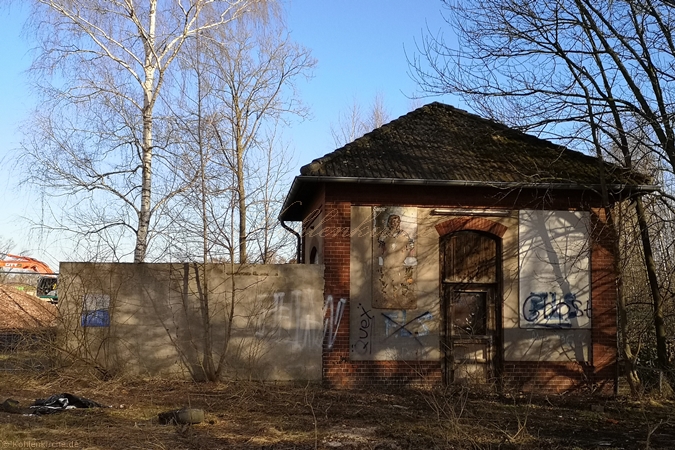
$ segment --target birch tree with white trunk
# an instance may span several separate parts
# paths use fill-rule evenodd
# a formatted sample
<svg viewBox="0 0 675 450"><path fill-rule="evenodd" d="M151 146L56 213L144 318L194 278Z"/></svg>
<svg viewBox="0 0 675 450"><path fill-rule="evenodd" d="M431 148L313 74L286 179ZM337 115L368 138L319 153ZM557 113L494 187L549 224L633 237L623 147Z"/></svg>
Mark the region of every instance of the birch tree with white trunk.
<svg viewBox="0 0 675 450"><path fill-rule="evenodd" d="M76 233L80 238L104 246L118 259L132 253L134 262L143 262L147 259L154 228L163 226L158 211L168 207L168 202L187 187L172 175L178 155L173 150L172 130L167 119L169 112L162 95L173 89L171 71L180 69L176 63L186 41L197 34L229 26L232 21L249 14L263 17L270 2L266 0L189 0L161 2L157 0L33 0L28 28L36 33L38 45L31 71L41 96L41 103L27 126L27 133L22 145L29 179L38 184L50 195L62 196L67 209L60 217L57 227ZM136 243L120 255L120 245L131 236Z"/></svg>

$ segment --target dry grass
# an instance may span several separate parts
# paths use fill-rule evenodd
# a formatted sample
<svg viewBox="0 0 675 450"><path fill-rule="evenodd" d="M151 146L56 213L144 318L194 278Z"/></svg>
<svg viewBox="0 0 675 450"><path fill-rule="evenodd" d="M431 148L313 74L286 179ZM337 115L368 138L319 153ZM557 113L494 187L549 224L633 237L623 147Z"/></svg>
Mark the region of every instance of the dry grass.
<svg viewBox="0 0 675 450"><path fill-rule="evenodd" d="M591 449L673 448L675 428L671 418L674 409L671 403L635 403L595 399L593 404L602 405L603 412L592 411L588 400L574 399L503 398L485 395L475 396L464 390L381 390L359 391L328 390L312 385L278 385L246 382L207 384L160 380L102 381L75 373L0 372L0 402L10 397L27 406L36 399L62 392L69 392L111 406L103 409L72 410L50 416L37 417L0 413L0 448L34 447L108 449L114 448L143 449L316 449L344 448L357 449ZM157 413L184 406L202 408L207 412L206 423L188 427L159 425Z"/></svg>
<svg viewBox="0 0 675 450"><path fill-rule="evenodd" d="M638 402L598 398L564 397L499 396L466 388L432 389L372 389L359 391L329 390L316 385L295 385L245 382L199 383L153 379L118 379L102 381L91 367L54 368L54 360L41 349L50 347L48 342L28 338L25 345L5 347L5 353L0 352L0 403L11 397L25 407L37 399L66 391L111 406L99 409L71 410L49 416L37 417L0 412L0 448L169 449L390 449L394 450L415 449L675 449L675 407L672 402L653 398ZM23 298L0 287L0 300L7 294L12 301L0 301L0 317L4 312L19 311L19 317L28 317L26 337L35 336L37 322L31 322L44 308L40 300ZM194 407L206 410L206 422L193 426L160 425L156 414L182 407Z"/></svg>

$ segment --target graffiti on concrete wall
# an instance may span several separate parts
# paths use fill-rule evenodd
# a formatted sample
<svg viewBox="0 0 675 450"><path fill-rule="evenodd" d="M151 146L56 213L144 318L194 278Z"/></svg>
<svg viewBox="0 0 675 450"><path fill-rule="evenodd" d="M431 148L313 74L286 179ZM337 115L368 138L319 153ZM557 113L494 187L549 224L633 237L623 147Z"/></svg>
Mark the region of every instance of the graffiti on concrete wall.
<svg viewBox="0 0 675 450"><path fill-rule="evenodd" d="M430 257L437 248L438 236L433 228L426 226L427 213L415 207L389 205L379 206L352 206L351 228L358 231L350 235L350 306L348 310L349 327L350 359L354 361L378 361L395 360L408 361L435 360L440 356L438 343L439 325L438 313L437 256Z"/></svg>
<svg viewBox="0 0 675 450"><path fill-rule="evenodd" d="M372 353L372 341L374 321L372 310L365 308L363 304L359 303L358 306L358 312L360 316L358 334L358 339L352 346L352 350L362 355Z"/></svg>
<svg viewBox="0 0 675 450"><path fill-rule="evenodd" d="M259 318L256 328L255 336L260 339L267 339L273 341L286 343L296 349L320 346L322 340L326 333L322 322L311 314L311 304L314 300L304 295L302 290L294 290L289 293L283 292L273 292L270 304ZM324 326L329 326L332 334L333 317L337 317L337 325L342 312L335 314L331 306L331 323ZM326 305L330 302L327 298Z"/></svg>
<svg viewBox="0 0 675 450"><path fill-rule="evenodd" d="M433 316L428 310L408 320L408 311L404 310L383 312L380 312L380 316L375 315L371 309L367 309L363 304L359 303L358 310L360 316L358 332L358 339L352 346L352 351L362 355L373 353L374 335L374 330L377 322L384 327L384 335L378 334L377 339L377 344L382 344L390 338L407 338L415 340L419 345L424 346L419 337L430 335L429 322L433 320Z"/></svg>
<svg viewBox="0 0 675 450"><path fill-rule="evenodd" d="M310 315L313 299L305 298L302 290L293 290L288 296L286 292L276 292L272 294L271 304L260 318L256 327L256 337L269 339L275 341L283 341L296 348L306 348L314 346L320 346L323 340L328 348L332 348L337 337L338 331L345 309L346 299L342 298L335 302L331 295L326 296L322 311L323 323Z"/></svg>
<svg viewBox="0 0 675 450"><path fill-rule="evenodd" d="M81 318L81 327L110 327L110 315L109 311L110 305L110 296L106 294L85 294L83 298L83 306Z"/></svg>
<svg viewBox="0 0 675 450"><path fill-rule="evenodd" d="M588 304L583 308L582 302L578 300L574 294L570 293L558 296L555 292L532 292L523 303L522 310L522 318L529 322L545 328L572 328L579 319L590 315L590 308Z"/></svg>
<svg viewBox="0 0 675 450"><path fill-rule="evenodd" d="M412 320L407 320L407 311L403 310L383 313L380 314L384 317L385 331L385 340L392 336L404 338L414 338L421 345L423 345L417 337L429 335L430 331L426 323L434 318L428 310L416 316Z"/></svg>
<svg viewBox="0 0 675 450"><path fill-rule="evenodd" d="M324 305L323 312L324 321L323 334L328 349L332 349L333 346L336 339L340 323L343 315L346 302L346 298L342 298L338 301L336 309L332 295L327 295Z"/></svg>
<svg viewBox="0 0 675 450"><path fill-rule="evenodd" d="M590 294L590 263L589 236L590 218L588 212L566 211L550 211L520 210L519 215L519 285L520 289L519 322L521 328L584 329L590 328L591 311Z"/></svg>

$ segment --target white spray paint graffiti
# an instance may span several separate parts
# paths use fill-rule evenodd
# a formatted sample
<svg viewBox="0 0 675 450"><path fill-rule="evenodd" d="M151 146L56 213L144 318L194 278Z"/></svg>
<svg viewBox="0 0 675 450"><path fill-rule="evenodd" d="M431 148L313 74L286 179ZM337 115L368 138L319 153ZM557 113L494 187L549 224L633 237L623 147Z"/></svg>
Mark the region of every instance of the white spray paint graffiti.
<svg viewBox="0 0 675 450"><path fill-rule="evenodd" d="M331 295L326 297L322 311L323 320L319 317L314 317L310 313L313 309L313 300L304 296L302 290L292 290L288 296L286 292L273 292L271 304L257 322L255 336L260 339L269 339L279 342L284 342L296 349L315 347L320 347L323 339L327 339L328 348L332 348L337 336L339 325L345 309L346 299L342 298L337 303L337 308ZM265 296L260 299L265 302Z"/></svg>
<svg viewBox="0 0 675 450"><path fill-rule="evenodd" d="M324 339L327 335L327 348L332 349L337 336L340 322L344 312L344 307L346 303L346 299L342 298L338 301L337 310L336 312L332 295L328 295L325 301L323 310L324 324Z"/></svg>
<svg viewBox="0 0 675 450"><path fill-rule="evenodd" d="M275 330L278 332L283 329L286 324L290 319L290 314L289 307L284 304L285 296L285 292L277 292L273 294L274 302L274 315L273 313Z"/></svg>

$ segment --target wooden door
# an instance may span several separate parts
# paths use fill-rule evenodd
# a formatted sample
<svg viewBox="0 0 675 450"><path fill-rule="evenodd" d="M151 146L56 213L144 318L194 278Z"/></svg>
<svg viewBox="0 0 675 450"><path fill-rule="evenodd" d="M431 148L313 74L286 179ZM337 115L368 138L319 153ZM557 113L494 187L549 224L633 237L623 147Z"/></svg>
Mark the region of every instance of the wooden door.
<svg viewBox="0 0 675 450"><path fill-rule="evenodd" d="M488 234L470 231L462 231L445 236L441 242L443 311L444 321L444 334L442 342L446 383L464 382L486 383L497 375L499 358L498 352L500 331L498 283L500 262L499 242Z"/></svg>

